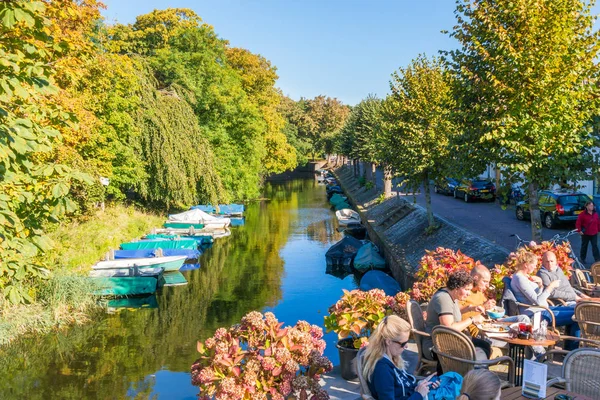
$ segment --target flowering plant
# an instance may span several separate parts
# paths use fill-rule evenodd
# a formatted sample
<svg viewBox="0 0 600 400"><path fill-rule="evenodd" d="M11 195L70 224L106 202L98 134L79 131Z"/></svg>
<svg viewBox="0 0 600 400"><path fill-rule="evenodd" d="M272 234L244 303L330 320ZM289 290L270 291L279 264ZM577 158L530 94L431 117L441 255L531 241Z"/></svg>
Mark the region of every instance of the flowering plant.
<svg viewBox="0 0 600 400"><path fill-rule="evenodd" d="M282 400L288 396L293 395L303 399L329 399L329 394L319 386L320 375L331 370L332 365L328 358L323 356L325 345L322 328L300 320L294 327L284 327L270 311L264 314L254 311L241 318L241 323L228 329L219 328L212 337L198 343L199 358L191 367L192 383L200 388L200 398L207 400L213 398L217 400L234 399L263 399Z"/></svg>
<svg viewBox="0 0 600 400"><path fill-rule="evenodd" d="M477 265L481 265L481 263L468 256L464 255L460 250L455 251L447 248L439 247L432 251L426 250L426 254L422 258L420 262L418 271L415 275L415 282L411 291L411 296L418 301L428 301L438 289L445 286L449 275L456 271L461 270L469 271Z"/></svg>
<svg viewBox="0 0 600 400"><path fill-rule="evenodd" d="M375 289L364 291L356 289L351 291L344 290L344 294L340 300L334 305L329 308L329 315L324 318L326 331L328 332L332 331L338 334L338 339L351 339L353 347L358 349L368 343L368 338L376 327L385 316L395 313L401 317L406 319L405 307L410 295L406 293L401 292L394 296L387 296L383 290Z"/></svg>

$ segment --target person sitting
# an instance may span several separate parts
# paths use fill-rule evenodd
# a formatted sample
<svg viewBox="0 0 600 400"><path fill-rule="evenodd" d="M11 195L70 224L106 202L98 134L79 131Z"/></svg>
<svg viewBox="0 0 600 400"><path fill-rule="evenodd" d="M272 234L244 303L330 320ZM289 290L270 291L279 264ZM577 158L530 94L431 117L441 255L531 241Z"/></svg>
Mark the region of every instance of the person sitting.
<svg viewBox="0 0 600 400"><path fill-rule="evenodd" d="M513 276L511 282L511 288L518 302L534 305L548 306L547 300L551 294L560 284L560 280L553 280L545 288L541 278L533 274L537 267L538 261L538 257L534 254L530 252L522 252L517 257L517 271ZM580 333L578 324L574 322L572 318L574 314L574 306L552 306L548 308L553 312L555 318L556 326L565 326L568 335L579 337ZM541 311L541 317L550 323L552 318L548 311L534 307L530 307L520 311L531 318L535 312ZM565 341L565 350L571 350L577 347L577 343L573 341Z"/></svg>
<svg viewBox="0 0 600 400"><path fill-rule="evenodd" d="M554 298L562 300L569 303L573 303L582 299L588 298L590 297L573 288L562 270L558 265L557 259L555 253L551 251L548 251L543 254L542 261L542 266L537 274L541 279L544 287L549 286L552 281L559 281L559 285L550 294L550 298Z"/></svg>
<svg viewBox="0 0 600 400"><path fill-rule="evenodd" d="M457 399L458 400L499 400L501 397L501 382L498 376L492 372L486 369L473 369L466 374L462 384L461 393Z"/></svg>
<svg viewBox="0 0 600 400"><path fill-rule="evenodd" d="M473 279L468 272L461 270L449 275L447 282L446 287L438 290L432 297L427 308L427 317L425 323L425 329L427 333L431 333L434 327L440 325L446 326L459 331L463 331L468 328L471 324L483 322L484 318L479 312L463 321L459 303L457 302L466 300L470 293L473 286ZM491 345L482 339L472 338L474 345L485 353L485 356L489 359L491 355ZM433 360L434 356L431 350L433 343L430 337L426 337L423 341L423 351L426 358Z"/></svg>
<svg viewBox="0 0 600 400"><path fill-rule="evenodd" d="M384 318L379 324L369 339L369 343L365 350L363 358L363 368L361 372L366 379L370 391L373 397L378 400L418 400L427 399L430 388L437 388L440 384L430 380L436 374L432 374L418 383L414 376L406 372L402 354L409 340L411 329L410 323L395 315L391 315Z"/></svg>

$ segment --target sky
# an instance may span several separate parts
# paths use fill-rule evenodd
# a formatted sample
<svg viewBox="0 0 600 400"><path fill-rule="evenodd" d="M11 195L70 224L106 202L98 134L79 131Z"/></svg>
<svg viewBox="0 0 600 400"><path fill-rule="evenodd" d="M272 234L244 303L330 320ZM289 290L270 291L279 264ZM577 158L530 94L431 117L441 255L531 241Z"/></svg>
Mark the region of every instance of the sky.
<svg viewBox="0 0 600 400"><path fill-rule="evenodd" d="M277 84L284 94L295 100L323 95L337 98L346 104L355 105L371 93L384 98L389 92L390 75L400 67L405 67L420 54L436 56L439 50L452 50L459 44L441 30L451 31L456 22L454 14L455 0L194 0L102 0L107 7L103 12L107 23L134 23L136 16L148 13L155 9L178 8L190 8L207 23L213 26L219 37L228 40L233 47L241 47L266 58L276 67L279 78Z"/></svg>

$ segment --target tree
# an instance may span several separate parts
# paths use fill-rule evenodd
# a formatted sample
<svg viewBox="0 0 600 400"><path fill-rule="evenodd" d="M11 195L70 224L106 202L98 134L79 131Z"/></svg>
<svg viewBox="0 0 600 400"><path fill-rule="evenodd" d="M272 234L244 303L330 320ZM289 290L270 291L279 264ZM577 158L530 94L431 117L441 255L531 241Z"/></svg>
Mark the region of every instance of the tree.
<svg viewBox="0 0 600 400"><path fill-rule="evenodd" d="M403 176L409 187L415 190L422 185L426 198L428 222L431 229L435 226L431 204L430 187L430 180L445 177L444 166L449 153L450 137L456 132L450 117L454 104L449 75L438 57L430 60L423 56L419 56L407 67L393 73L390 85L392 93L387 98L384 105L384 122L383 127L387 143L388 158L395 172Z"/></svg>
<svg viewBox="0 0 600 400"><path fill-rule="evenodd" d="M460 111L459 118L464 135L460 141L463 164L467 163L480 167L485 163L494 162L509 174L520 173L528 185L532 223L532 238L537 241L541 239L541 225L537 196L538 189L571 177L564 175L582 160L582 151L593 143L588 122L597 108L597 86L598 66L595 62L599 49L598 32L593 30L591 7L594 3L577 0L516 0L512 1L486 0L475 1L457 0L456 14L458 23L451 35L459 41L461 48L444 54L456 78Z"/></svg>

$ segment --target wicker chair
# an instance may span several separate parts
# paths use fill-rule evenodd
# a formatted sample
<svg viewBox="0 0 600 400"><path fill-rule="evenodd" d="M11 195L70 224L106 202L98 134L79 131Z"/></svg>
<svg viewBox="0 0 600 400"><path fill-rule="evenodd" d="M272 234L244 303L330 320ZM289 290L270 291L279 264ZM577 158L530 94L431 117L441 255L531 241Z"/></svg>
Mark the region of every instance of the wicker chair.
<svg viewBox="0 0 600 400"><path fill-rule="evenodd" d="M556 328L556 324L555 317L553 313L548 307L528 304L518 302L514 293L511 288L511 283L512 279L509 277L504 277L502 280L504 287L501 301L502 305L506 312L506 316L515 316L521 314L520 307L524 308L528 308L533 307L542 309L547 310L551 317L551 328L554 332L558 332Z"/></svg>
<svg viewBox="0 0 600 400"><path fill-rule="evenodd" d="M600 262L596 262L592 264L590 268L590 272L593 278L594 284L599 285L600 285Z"/></svg>
<svg viewBox="0 0 600 400"><path fill-rule="evenodd" d="M427 359L424 355L423 348L423 341L425 337L430 337L430 334L425 332L425 323L422 310L419 304L416 301L412 300L407 303L406 308L409 321L412 328L411 330L418 349L418 361L415 372L416 375L421 375L422 370L429 368L435 370L437 365L437 361Z"/></svg>
<svg viewBox="0 0 600 400"><path fill-rule="evenodd" d="M590 282L593 280L590 270L574 269L573 273L571 278L573 287L579 290L585 294L592 297L600 297L600 285L595 284Z"/></svg>
<svg viewBox="0 0 600 400"><path fill-rule="evenodd" d="M359 379L361 398L364 400L375 400L371 393L366 380L362 373L363 365L363 358L366 347L362 347L358 352L355 361L356 372Z"/></svg>
<svg viewBox="0 0 600 400"><path fill-rule="evenodd" d="M432 334L432 338L434 345L433 351L436 353L444 373L452 371L464 376L471 370L477 367L487 367L500 364L507 364L509 369L508 384L514 384L514 377L515 369L514 362L509 356L504 356L491 360L477 360L475 347L469 337L463 333L442 325L434 327Z"/></svg>
<svg viewBox="0 0 600 400"><path fill-rule="evenodd" d="M581 333L581 338L590 340L600 341L600 303L596 302L587 302L583 301L576 305L574 319L579 325ZM591 347L597 347L590 342L586 342L586 346Z"/></svg>
<svg viewBox="0 0 600 400"><path fill-rule="evenodd" d="M567 354L564 360L562 370L562 376L548 381L547 386L564 383L567 391L576 393L593 398L598 398L600 391L600 349L581 348L572 351Z"/></svg>

